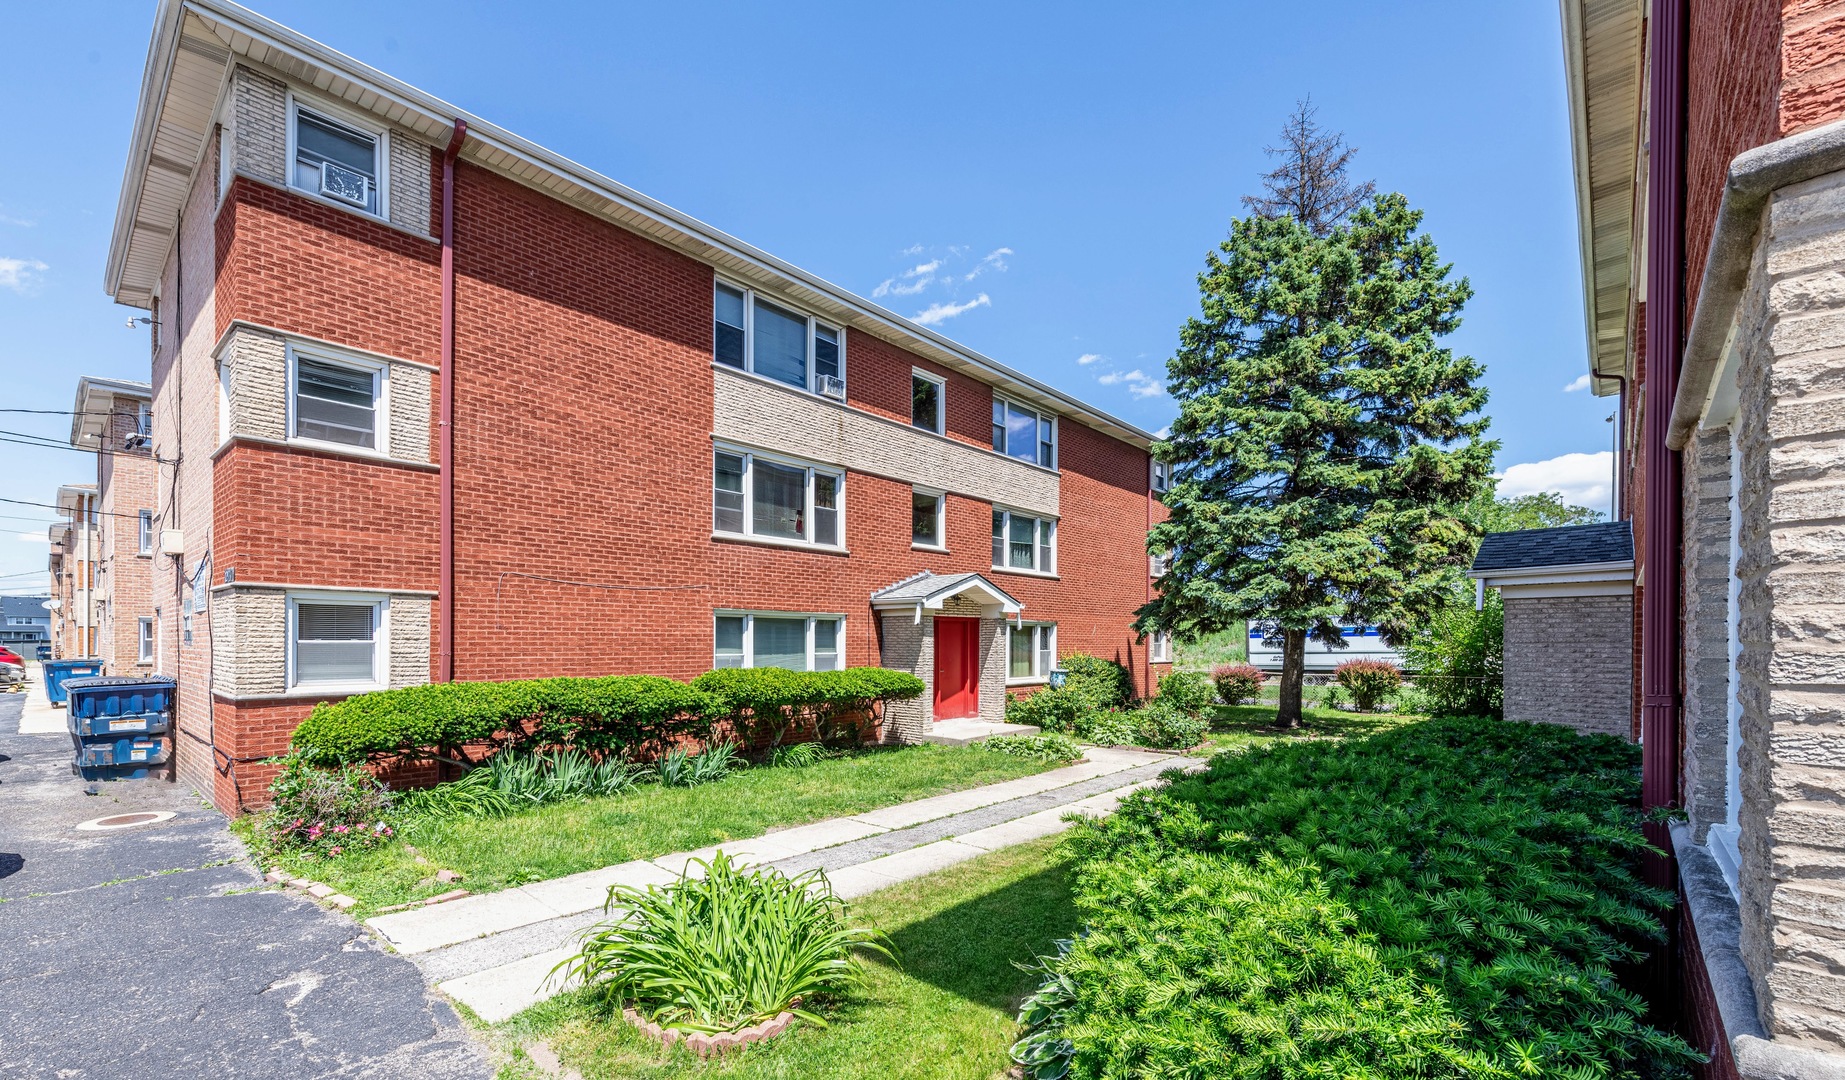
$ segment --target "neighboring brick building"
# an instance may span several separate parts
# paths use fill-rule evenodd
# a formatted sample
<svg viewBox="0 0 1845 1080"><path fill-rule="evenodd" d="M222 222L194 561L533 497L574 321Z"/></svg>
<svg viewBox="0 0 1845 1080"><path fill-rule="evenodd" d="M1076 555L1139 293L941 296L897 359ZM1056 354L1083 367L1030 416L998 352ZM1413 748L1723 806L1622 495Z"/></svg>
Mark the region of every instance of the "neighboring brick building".
<svg viewBox="0 0 1845 1080"><path fill-rule="evenodd" d="M1655 0L1648 4L1563 0L1592 388L1621 397L1620 507L1635 529L1640 682L1634 730L1643 736L1646 803L1683 807L1689 820L1651 835L1674 852L1681 896L1679 989L1693 1042L1712 1055L1708 1077L1845 1077L1845 692L1845 339L1845 0Z"/></svg>
<svg viewBox="0 0 1845 1080"><path fill-rule="evenodd" d="M97 473L95 504L95 641L88 655L101 659L107 675L129 675L153 673L156 628L152 568L158 542L154 504L155 463L151 453L151 387L146 383L91 377L79 379L72 421L71 446L96 453Z"/></svg>
<svg viewBox="0 0 1845 1080"><path fill-rule="evenodd" d="M80 659L94 657L99 643L98 631L100 598L97 569L101 558L100 536L96 527L97 490L93 484L63 484L56 493L56 507L69 521L49 526L50 551L48 564L54 608L50 634L54 659Z"/></svg>
<svg viewBox="0 0 1845 1080"><path fill-rule="evenodd" d="M921 715L889 729L912 738L939 714L999 715L1003 688L1040 686L1057 656L1080 650L1123 661L1145 691L1164 669L1166 643L1143 642L1129 626L1151 591L1145 532L1161 508L1151 487L1150 435L639 194L231 4L162 3L109 259L106 287L119 302L155 311L154 414L157 525L181 551L154 561L159 667L180 677L176 771L227 810L259 797L292 730L315 700L429 680L645 672L688 678L716 665L901 665L932 683ZM954 580L951 592L896 606L873 597L926 571Z"/></svg>

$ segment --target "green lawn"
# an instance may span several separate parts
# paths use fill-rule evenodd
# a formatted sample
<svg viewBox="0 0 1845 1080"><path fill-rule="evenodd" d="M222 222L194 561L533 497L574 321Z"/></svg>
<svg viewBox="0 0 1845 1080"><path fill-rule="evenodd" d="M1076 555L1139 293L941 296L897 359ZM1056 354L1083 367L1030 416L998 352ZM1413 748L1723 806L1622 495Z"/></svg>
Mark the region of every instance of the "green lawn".
<svg viewBox="0 0 1845 1080"><path fill-rule="evenodd" d="M1175 670L1207 672L1217 665L1243 663L1247 661L1247 624L1240 623L1229 631L1205 636L1193 642L1174 642L1175 658Z"/></svg>
<svg viewBox="0 0 1845 1080"><path fill-rule="evenodd" d="M330 860L292 858L263 850L251 817L236 825L266 867L278 865L357 899L352 916L363 919L381 907L437 894L457 887L435 880L438 869L461 872L461 887L480 892L759 835L771 829L856 813L1044 771L1048 764L983 750L927 745L862 751L802 768L751 768L713 784L683 789L644 785L625 795L545 806L498 819L466 819L410 828L398 842Z"/></svg>
<svg viewBox="0 0 1845 1080"><path fill-rule="evenodd" d="M1274 726L1277 709L1273 704L1235 706L1214 706L1212 726L1205 743L1189 754L1207 757L1226 750L1239 750L1269 742L1324 738L1342 738L1369 735L1424 718L1405 714L1361 713L1303 705L1303 724L1297 729L1281 729Z"/></svg>
<svg viewBox="0 0 1845 1080"><path fill-rule="evenodd" d="M721 1077L730 1080L857 1080L989 1080L1005 1073L1018 1002L1035 987L1036 979L1012 965L1052 951L1054 940L1072 935L1077 924L1062 866L1053 855L1054 838L995 853L852 902L848 916L856 924L876 925L892 936L902 967L872 959L866 989L834 1007L826 1031L801 1025L789 1034L726 1059L703 1062L681 1047L665 1052L616 1017L590 993L570 994L539 1005L499 1027L500 1037L511 1047L538 1036L588 1080L663 1080L681 1077ZM521 1059L501 1070L505 1080L541 1076Z"/></svg>

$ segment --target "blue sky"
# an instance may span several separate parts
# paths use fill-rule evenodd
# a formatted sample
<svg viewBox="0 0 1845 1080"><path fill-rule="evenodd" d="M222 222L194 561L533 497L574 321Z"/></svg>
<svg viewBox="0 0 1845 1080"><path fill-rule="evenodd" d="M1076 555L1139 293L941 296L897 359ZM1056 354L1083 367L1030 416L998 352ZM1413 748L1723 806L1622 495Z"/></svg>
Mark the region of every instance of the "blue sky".
<svg viewBox="0 0 1845 1080"><path fill-rule="evenodd" d="M1570 386L1586 365L1559 29L1554 4L1262 2L1135 5L1014 3L708 5L258 0L267 15L909 316L934 312L939 331L1153 431L1176 412L1160 386L1180 323L1196 309L1196 273L1268 163L1263 153L1297 99L1311 94L1323 121L1359 148L1354 173L1405 193L1476 296L1451 344L1485 363L1501 466L1520 489L1558 487L1606 509L1607 459L1610 405ZM0 131L12 152L0 167L0 408L70 409L78 374L147 379L147 336L101 293L102 271L155 4L16 5L0 48ZM0 443L0 497L49 503L58 483L94 479L89 456ZM0 503L0 593L40 584L48 511ZM1 413L0 430L68 436L68 417Z"/></svg>

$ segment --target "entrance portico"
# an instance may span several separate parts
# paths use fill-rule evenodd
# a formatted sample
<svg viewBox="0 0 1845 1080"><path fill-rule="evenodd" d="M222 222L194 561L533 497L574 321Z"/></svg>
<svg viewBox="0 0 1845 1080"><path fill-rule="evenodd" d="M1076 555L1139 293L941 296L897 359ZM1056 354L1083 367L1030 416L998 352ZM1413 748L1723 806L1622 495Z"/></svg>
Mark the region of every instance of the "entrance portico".
<svg viewBox="0 0 1845 1080"><path fill-rule="evenodd" d="M1003 723L1005 707L1006 652L1005 621L1022 612L1022 604L977 572L943 575L924 572L873 593L871 603L879 618L882 666L909 672L924 680L928 690L914 701L890 703L885 718L886 739L899 742L919 742L931 733L937 721L959 719Z"/></svg>

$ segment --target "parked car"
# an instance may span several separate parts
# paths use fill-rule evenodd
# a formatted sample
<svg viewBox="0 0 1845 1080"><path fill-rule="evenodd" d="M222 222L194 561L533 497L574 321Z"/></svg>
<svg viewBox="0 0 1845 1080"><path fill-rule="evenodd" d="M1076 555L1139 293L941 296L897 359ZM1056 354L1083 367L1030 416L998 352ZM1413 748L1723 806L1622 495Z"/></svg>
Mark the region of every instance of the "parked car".
<svg viewBox="0 0 1845 1080"><path fill-rule="evenodd" d="M18 654L5 645L0 645L0 663L14 665L23 668L26 661Z"/></svg>

